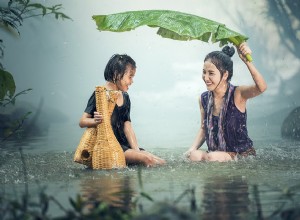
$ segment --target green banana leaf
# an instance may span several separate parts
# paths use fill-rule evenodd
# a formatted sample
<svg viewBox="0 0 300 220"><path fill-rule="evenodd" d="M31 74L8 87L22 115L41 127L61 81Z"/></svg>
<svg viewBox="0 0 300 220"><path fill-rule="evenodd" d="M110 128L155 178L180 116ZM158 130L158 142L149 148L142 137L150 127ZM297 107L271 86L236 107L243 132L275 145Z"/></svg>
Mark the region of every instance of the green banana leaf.
<svg viewBox="0 0 300 220"><path fill-rule="evenodd" d="M238 46L249 38L230 29L229 29L223 24L198 16L181 12L168 10L144 10L140 11L131 11L106 15L96 15L92 16L96 23L98 30L103 31L122 32L129 31L141 26L146 25L153 28L158 28L158 34L165 38L170 38L170 39L186 41L191 40L200 40L206 42L210 41L213 43L219 42L221 47L222 46L229 43L233 43ZM251 55L247 55L247 60L252 61Z"/></svg>

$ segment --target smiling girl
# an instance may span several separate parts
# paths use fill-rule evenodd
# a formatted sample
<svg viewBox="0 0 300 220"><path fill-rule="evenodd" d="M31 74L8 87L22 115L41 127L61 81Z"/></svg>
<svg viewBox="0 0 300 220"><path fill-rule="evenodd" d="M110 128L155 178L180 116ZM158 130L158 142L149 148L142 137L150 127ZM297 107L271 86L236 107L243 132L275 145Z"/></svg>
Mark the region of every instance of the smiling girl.
<svg viewBox="0 0 300 220"><path fill-rule="evenodd" d="M127 92L133 81L133 79L136 73L136 65L134 60L129 56L125 54L123 55L115 54L110 59L106 66L104 73L104 77L106 81L105 88L108 90L115 90L119 91L115 107L111 117L111 124L115 135L123 150L127 164L142 164L146 166L152 166L164 164L164 160L146 151L140 147L137 141L136 136L131 123L130 114L130 109L131 105L129 96ZM81 128L88 127L95 127L103 121L103 116L96 111L96 106L95 91L91 96L87 104L87 106L80 120L79 125Z"/></svg>
<svg viewBox="0 0 300 220"><path fill-rule="evenodd" d="M250 48L243 42L237 49L239 55L241 59L246 65L254 81L254 85L242 86L234 86L230 83L233 73L233 63L231 59L236 50L232 47L226 46L220 51L215 51L210 53L205 57L202 77L208 91L202 93L199 102L201 117L201 125L198 133L192 145L185 154L192 161L217 161L221 162L234 160L239 156L245 157L249 155L256 155L252 140L248 136L247 126L246 122L247 120L246 103L248 99L258 96L266 90L267 86L263 77L256 68L252 62L247 61L246 54L251 54ZM198 150L206 140L208 151L204 151Z"/></svg>

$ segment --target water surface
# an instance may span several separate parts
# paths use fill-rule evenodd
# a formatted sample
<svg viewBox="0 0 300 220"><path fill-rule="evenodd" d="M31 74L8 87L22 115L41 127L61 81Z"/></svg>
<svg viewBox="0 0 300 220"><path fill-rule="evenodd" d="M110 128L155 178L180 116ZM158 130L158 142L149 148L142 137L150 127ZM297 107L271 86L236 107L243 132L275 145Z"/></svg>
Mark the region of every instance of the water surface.
<svg viewBox="0 0 300 220"><path fill-rule="evenodd" d="M171 203L175 201L183 208L190 211L191 207L191 201L194 195L196 203L196 212L203 216L226 219L250 217L268 217L284 204L284 209L291 207L299 206L299 185L292 200L283 194L290 188L298 185L300 181L300 156L299 142L278 139L273 141L257 141L257 157L244 159L226 163L211 162L191 163L186 161L182 155L186 148L178 148L174 149L164 148L150 149L168 161L166 166L150 168L142 167L142 187L139 183L137 166L128 167L122 170L105 171L101 170L90 170L79 164L73 162L74 151L54 151L33 153L28 150L24 152L28 176L29 193L33 196L46 186L46 192L52 195L66 207L69 208L69 197L75 198L78 193L93 206L101 200L124 209L132 209L131 203L136 200L142 190L146 192L157 202L165 201ZM24 176L19 152L15 150L4 150L0 156L1 189L4 194L18 197L24 190ZM154 204L145 198L140 198L139 202L147 212ZM64 213L57 206L53 205L50 209L54 216ZM184 192L191 189L195 189L194 194L188 192L181 197Z"/></svg>

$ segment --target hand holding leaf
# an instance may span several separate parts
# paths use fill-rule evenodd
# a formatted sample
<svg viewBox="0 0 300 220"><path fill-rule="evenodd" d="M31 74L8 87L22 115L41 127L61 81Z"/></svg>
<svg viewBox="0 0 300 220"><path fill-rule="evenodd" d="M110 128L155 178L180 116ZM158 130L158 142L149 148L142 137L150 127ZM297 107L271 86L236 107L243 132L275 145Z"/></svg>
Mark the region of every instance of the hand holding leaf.
<svg viewBox="0 0 300 220"><path fill-rule="evenodd" d="M237 50L238 53L240 58L245 62L249 61L250 63L252 60L253 59L249 60L248 58L249 56L251 57L252 52L248 45L244 42L242 43L238 46L236 46Z"/></svg>

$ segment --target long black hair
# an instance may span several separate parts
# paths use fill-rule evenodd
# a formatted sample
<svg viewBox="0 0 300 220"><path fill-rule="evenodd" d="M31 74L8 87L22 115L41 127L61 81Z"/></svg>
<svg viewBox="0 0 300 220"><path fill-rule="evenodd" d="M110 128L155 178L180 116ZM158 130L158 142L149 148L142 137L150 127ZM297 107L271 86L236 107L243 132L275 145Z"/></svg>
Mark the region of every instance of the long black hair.
<svg viewBox="0 0 300 220"><path fill-rule="evenodd" d="M214 51L206 55L204 62L208 60L210 60L216 67L219 70L221 74L221 78L222 78L225 72L228 71L228 76L227 81L230 81L232 77L233 73L233 63L231 59L232 56L234 55L235 51L234 47L225 46L222 50L223 51Z"/></svg>
<svg viewBox="0 0 300 220"><path fill-rule="evenodd" d="M129 65L131 65L132 68L136 68L136 64L134 60L129 56L125 54L114 54L110 59L107 64L104 72L104 76L105 80L111 82L115 83L116 81L121 79L124 75L127 67Z"/></svg>

